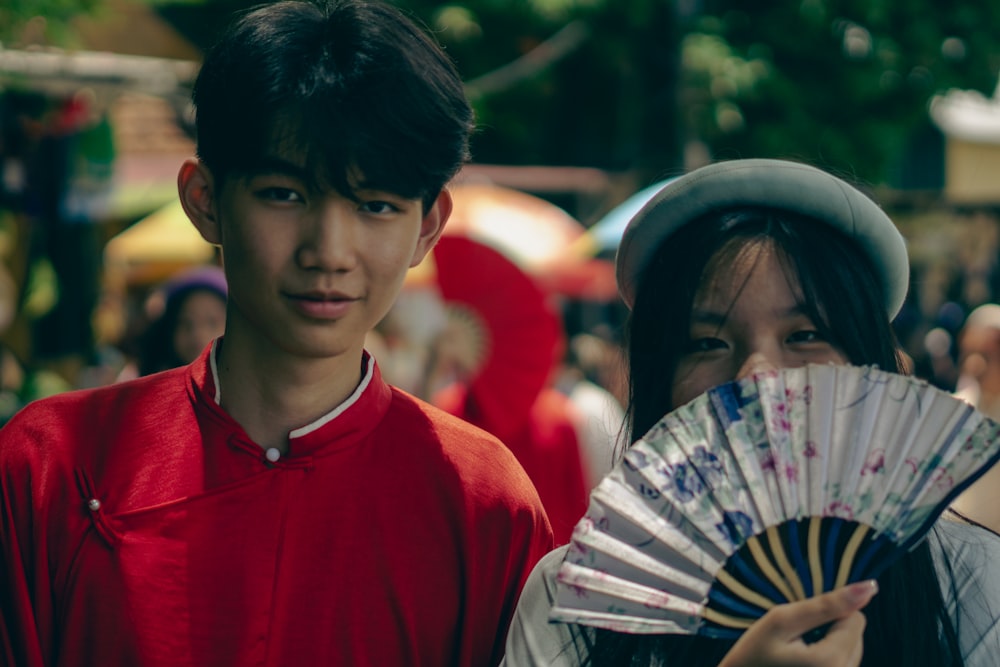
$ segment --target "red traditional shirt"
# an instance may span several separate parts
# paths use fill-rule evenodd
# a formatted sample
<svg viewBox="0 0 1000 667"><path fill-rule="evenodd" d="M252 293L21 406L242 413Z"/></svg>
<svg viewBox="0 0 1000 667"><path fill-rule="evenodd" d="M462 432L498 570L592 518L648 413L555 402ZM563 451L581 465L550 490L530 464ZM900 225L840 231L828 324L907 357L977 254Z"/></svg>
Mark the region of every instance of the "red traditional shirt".
<svg viewBox="0 0 1000 667"><path fill-rule="evenodd" d="M551 387L543 388L522 417L518 420L513 410L507 415L511 418L503 423L492 421L477 408L475 387L470 389L458 384L454 384L435 394L433 399L436 405L449 412L498 436L515 455L537 489L553 529L556 544L564 544L569 542L575 526L586 512L589 499L583 455L574 407L565 395Z"/></svg>
<svg viewBox="0 0 1000 667"><path fill-rule="evenodd" d="M17 667L215 666L406 665L487 665L500 661L507 626L523 582L535 562L552 546L552 534L534 488L510 452L493 437L383 383L375 363L366 356L363 381L349 399L322 418L290 433L288 453L264 452L218 404L213 347L190 366L109 387L60 395L27 405L0 433L0 658Z"/></svg>

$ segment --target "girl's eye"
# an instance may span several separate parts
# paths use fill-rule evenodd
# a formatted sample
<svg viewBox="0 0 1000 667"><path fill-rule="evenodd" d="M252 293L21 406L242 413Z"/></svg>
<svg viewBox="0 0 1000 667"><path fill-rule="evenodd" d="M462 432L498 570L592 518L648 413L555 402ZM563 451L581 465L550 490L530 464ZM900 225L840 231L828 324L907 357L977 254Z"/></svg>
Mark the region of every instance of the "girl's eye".
<svg viewBox="0 0 1000 667"><path fill-rule="evenodd" d="M284 202L299 202L303 201L303 197L295 191L291 189L282 187L268 187L257 190L257 195L261 198L269 201Z"/></svg>
<svg viewBox="0 0 1000 667"><path fill-rule="evenodd" d="M727 344L720 339L711 337L703 337L701 338L693 339L688 342L687 351L691 353L708 352L714 350L726 349Z"/></svg>
<svg viewBox="0 0 1000 667"><path fill-rule="evenodd" d="M794 333L788 337L788 342L793 343L809 343L822 342L825 340L820 332L813 330L802 330Z"/></svg>

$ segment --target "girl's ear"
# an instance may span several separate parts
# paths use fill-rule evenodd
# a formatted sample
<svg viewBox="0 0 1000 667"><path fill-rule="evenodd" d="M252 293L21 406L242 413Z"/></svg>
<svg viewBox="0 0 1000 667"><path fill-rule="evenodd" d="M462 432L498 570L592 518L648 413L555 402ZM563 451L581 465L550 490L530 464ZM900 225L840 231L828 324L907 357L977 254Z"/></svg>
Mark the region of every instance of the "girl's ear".
<svg viewBox="0 0 1000 667"><path fill-rule="evenodd" d="M213 176L205 164L194 158L188 158L182 165L178 174L178 191L182 206L192 223L206 241L215 245L221 245L221 232L217 209L217 193Z"/></svg>

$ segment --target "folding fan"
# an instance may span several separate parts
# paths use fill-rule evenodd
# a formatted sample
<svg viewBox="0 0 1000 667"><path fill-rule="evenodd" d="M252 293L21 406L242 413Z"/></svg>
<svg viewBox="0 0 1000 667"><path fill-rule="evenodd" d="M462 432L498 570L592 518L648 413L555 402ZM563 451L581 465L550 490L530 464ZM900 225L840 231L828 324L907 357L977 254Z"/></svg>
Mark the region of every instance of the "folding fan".
<svg viewBox="0 0 1000 667"><path fill-rule="evenodd" d="M628 450L623 461L592 491L590 509L577 526L557 579L557 598L550 619L633 633L693 634L734 639L775 604L807 598L846 584L876 577L901 555L918 544L952 499L1000 458L1000 425L957 398L918 379L881 371L872 367L813 365L765 373L716 387L667 415Z"/></svg>

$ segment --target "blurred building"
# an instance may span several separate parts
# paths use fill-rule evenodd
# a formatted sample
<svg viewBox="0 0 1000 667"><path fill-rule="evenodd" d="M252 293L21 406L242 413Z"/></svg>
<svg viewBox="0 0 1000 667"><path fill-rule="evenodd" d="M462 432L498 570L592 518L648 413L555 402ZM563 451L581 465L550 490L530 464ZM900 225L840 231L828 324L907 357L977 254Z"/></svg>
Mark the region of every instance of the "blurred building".
<svg viewBox="0 0 1000 667"><path fill-rule="evenodd" d="M992 97L986 97L977 91L953 90L933 98L930 107L930 115L945 137L945 177L944 196L949 203L960 206L991 207L1000 206L1000 151L1000 85Z"/></svg>
<svg viewBox="0 0 1000 667"><path fill-rule="evenodd" d="M0 336L26 363L49 365L74 385L76 373L93 362L97 348L93 320L102 292L102 249L111 236L176 198L176 173L181 160L193 153L193 142L187 127L190 87L198 71L200 54L147 6L125 0L110 0L108 10L98 17L77 19L78 48L70 50L46 47L44 30L29 23L18 48L0 48L0 228L3 268L11 277L10 297L18 317L0 332Z"/></svg>

